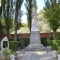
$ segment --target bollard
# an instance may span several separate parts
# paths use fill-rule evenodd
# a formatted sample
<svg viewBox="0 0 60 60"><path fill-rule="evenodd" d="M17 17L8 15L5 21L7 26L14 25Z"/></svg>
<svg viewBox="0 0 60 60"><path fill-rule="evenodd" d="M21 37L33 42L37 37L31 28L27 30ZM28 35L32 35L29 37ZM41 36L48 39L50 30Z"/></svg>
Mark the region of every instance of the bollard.
<svg viewBox="0 0 60 60"><path fill-rule="evenodd" d="M57 53L54 49L53 54L53 58L56 58L57 57Z"/></svg>
<svg viewBox="0 0 60 60"><path fill-rule="evenodd" d="M10 55L10 60L15 60L15 56L14 55Z"/></svg>
<svg viewBox="0 0 60 60"><path fill-rule="evenodd" d="M60 54L58 54L58 60L60 60Z"/></svg>
<svg viewBox="0 0 60 60"><path fill-rule="evenodd" d="M19 60L20 56L20 52L19 51L15 52L17 53L17 56L16 56Z"/></svg>

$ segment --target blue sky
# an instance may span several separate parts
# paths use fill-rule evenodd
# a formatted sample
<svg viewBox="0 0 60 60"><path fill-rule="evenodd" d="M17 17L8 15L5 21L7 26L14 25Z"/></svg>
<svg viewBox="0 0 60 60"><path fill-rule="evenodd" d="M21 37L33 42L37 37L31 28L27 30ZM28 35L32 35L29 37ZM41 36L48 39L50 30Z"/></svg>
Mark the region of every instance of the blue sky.
<svg viewBox="0 0 60 60"><path fill-rule="evenodd" d="M36 0L38 9L37 8L38 13L42 8L43 10L44 4L44 0ZM24 5L25 4L25 0L24 1L24 2L22 6L22 9L25 13L26 11L26 9Z"/></svg>
<svg viewBox="0 0 60 60"><path fill-rule="evenodd" d="M43 10L44 5L45 7L44 3L44 0L35 0L37 1L37 5L38 9L37 8L38 13L42 8Z"/></svg>
<svg viewBox="0 0 60 60"><path fill-rule="evenodd" d="M38 13L42 8L43 10L44 4L44 0L36 0L38 9L37 10ZM25 1L24 2L22 6L22 10L24 14L22 17L22 22L25 22L26 24L27 20L26 13L26 9L24 5Z"/></svg>

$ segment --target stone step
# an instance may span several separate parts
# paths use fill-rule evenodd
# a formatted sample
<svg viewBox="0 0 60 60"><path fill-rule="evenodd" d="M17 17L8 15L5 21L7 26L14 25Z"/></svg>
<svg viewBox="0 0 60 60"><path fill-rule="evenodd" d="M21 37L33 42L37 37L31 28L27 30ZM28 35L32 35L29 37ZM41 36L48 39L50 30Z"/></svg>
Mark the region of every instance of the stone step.
<svg viewBox="0 0 60 60"><path fill-rule="evenodd" d="M47 57L45 58L41 58L38 60L53 60L53 58L51 57Z"/></svg>
<svg viewBox="0 0 60 60"><path fill-rule="evenodd" d="M33 53L31 54L26 54L21 57L20 60L53 60L53 57L50 55L47 56L46 54L46 56L44 55L45 56L41 55L43 56L39 55Z"/></svg>
<svg viewBox="0 0 60 60"><path fill-rule="evenodd" d="M28 54L26 54L24 55L21 57L20 56L20 60L30 60L31 56L31 54L26 55Z"/></svg>
<svg viewBox="0 0 60 60"><path fill-rule="evenodd" d="M56 58L57 56L57 55L56 51L53 51L49 52L45 54L41 55L41 58L49 57Z"/></svg>
<svg viewBox="0 0 60 60"><path fill-rule="evenodd" d="M34 51L35 52L31 51L26 51L25 54L23 54L21 59L19 60L23 59L21 60L53 60L53 58L56 58L56 52L54 51L48 52L47 54L46 50L44 54L42 54L42 55L37 53L37 50L36 52Z"/></svg>
<svg viewBox="0 0 60 60"><path fill-rule="evenodd" d="M45 50L48 48L46 47L44 47L42 43L41 45L39 44L34 44L30 45L30 44L24 49L27 51L39 51L42 50L40 51Z"/></svg>

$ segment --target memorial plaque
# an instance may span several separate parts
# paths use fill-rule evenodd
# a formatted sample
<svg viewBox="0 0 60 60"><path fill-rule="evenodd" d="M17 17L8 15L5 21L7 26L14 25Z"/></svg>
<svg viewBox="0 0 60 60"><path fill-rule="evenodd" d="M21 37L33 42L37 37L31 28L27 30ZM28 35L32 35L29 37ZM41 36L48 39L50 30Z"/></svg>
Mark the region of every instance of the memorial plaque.
<svg viewBox="0 0 60 60"><path fill-rule="evenodd" d="M4 37L1 42L1 50L5 49L5 48L9 49L9 42L7 37Z"/></svg>
<svg viewBox="0 0 60 60"><path fill-rule="evenodd" d="M9 47L8 46L8 41L3 41L3 48Z"/></svg>

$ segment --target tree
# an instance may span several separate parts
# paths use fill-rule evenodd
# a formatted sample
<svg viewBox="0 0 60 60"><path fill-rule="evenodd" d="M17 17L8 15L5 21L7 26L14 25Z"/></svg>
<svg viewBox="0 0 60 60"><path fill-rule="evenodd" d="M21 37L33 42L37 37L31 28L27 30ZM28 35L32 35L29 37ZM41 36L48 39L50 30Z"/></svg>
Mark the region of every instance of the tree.
<svg viewBox="0 0 60 60"><path fill-rule="evenodd" d="M31 17L32 13L32 0L26 0L26 4L25 4L27 12L27 19L28 17L27 21L28 19L28 25L31 33L31 25L32 15Z"/></svg>
<svg viewBox="0 0 60 60"><path fill-rule="evenodd" d="M48 23L49 21L49 26L52 28L53 32L53 39L56 39L56 31L60 25L60 6L59 2L60 1L56 2L58 0L45 0L45 10L44 8L45 14L44 12L46 19L47 17Z"/></svg>
<svg viewBox="0 0 60 60"><path fill-rule="evenodd" d="M22 7L23 0L16 0L16 4L15 11L15 32L14 39L16 42L17 38L17 29L18 19L18 14L20 9L21 11L21 5Z"/></svg>
<svg viewBox="0 0 60 60"><path fill-rule="evenodd" d="M7 37L9 38L10 29L12 28L12 21L10 15L10 10L11 12L10 7L11 9L10 4L10 0L2 0L1 5L2 3L2 8L3 16L5 24L6 34L7 32Z"/></svg>
<svg viewBox="0 0 60 60"><path fill-rule="evenodd" d="M39 28L40 32L45 33L47 33L51 32L51 29L47 21L47 20L44 16L44 10L40 10L38 13L38 17L37 15L38 19Z"/></svg>

